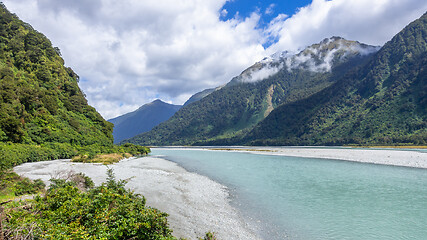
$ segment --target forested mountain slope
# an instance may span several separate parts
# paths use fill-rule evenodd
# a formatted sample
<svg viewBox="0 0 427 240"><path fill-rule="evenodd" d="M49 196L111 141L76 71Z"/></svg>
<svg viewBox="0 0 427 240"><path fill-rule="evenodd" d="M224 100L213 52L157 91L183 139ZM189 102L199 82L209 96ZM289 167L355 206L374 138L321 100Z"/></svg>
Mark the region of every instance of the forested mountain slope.
<svg viewBox="0 0 427 240"><path fill-rule="evenodd" d="M33 29L29 24L23 22L15 15L10 13L2 4L0 10L0 141L5 142L36 144L51 142L69 143L82 145L97 144L112 144L112 124L104 120L94 108L88 105L84 95L77 85L79 78L71 68L65 67L58 48L54 48L49 40L42 34Z"/></svg>
<svg viewBox="0 0 427 240"><path fill-rule="evenodd" d="M250 133L243 139L235 139L235 144L267 145L330 145L353 144L406 144L425 145L427 140L427 16L425 13L421 18L410 24L394 37L374 56L368 64L349 73L331 86L314 95L304 99L280 106L276 109Z"/></svg>
<svg viewBox="0 0 427 240"><path fill-rule="evenodd" d="M142 106L138 109L134 111L118 117L108 120L110 122L114 124L113 134L114 138L114 143L117 143L121 141L132 137L141 133L147 132L159 124L167 120L177 111L182 107L179 105L174 105L166 103L160 100L156 100L152 102Z"/></svg>
<svg viewBox="0 0 427 240"><path fill-rule="evenodd" d="M199 100L185 106L167 121L154 128L150 131L125 141L143 145L179 145L226 144L233 138L240 138L250 131L254 126L268 116L273 109L282 104L296 101L307 97L331 85L344 75L350 68L365 63L378 48L336 37L332 37L310 47L295 55L285 52L276 54L255 64L230 81L227 85L217 89Z"/></svg>

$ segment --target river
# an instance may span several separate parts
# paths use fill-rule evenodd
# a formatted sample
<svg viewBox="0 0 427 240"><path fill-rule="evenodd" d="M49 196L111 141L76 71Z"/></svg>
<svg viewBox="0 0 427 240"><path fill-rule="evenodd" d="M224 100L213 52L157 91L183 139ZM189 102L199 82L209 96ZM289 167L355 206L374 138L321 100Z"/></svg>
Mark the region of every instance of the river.
<svg viewBox="0 0 427 240"><path fill-rule="evenodd" d="M254 228L261 237L268 240L285 239L305 240L316 239L427 239L427 169L421 169L323 159L264 155L236 152L190 149L171 149L153 148L151 155L164 158L180 165L189 171L204 175L226 186L230 193L231 203Z"/></svg>

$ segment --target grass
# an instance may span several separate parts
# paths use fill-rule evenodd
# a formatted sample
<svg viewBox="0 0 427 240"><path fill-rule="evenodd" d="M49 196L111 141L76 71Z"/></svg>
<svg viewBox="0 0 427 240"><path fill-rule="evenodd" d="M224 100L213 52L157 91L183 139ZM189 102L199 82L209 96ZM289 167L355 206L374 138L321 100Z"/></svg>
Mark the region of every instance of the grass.
<svg viewBox="0 0 427 240"><path fill-rule="evenodd" d="M101 163L105 165L116 163L126 158L132 157L132 155L128 153L118 154L120 153L112 153L110 154L102 154L91 157L87 155L79 155L73 158L72 157L72 162L76 162L93 163Z"/></svg>

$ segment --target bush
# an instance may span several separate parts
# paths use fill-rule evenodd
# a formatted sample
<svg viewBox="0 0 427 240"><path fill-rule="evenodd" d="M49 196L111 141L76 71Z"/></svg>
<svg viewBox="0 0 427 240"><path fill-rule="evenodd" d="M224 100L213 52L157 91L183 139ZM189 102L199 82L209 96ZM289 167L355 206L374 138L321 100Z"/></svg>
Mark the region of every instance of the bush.
<svg viewBox="0 0 427 240"><path fill-rule="evenodd" d="M52 184L44 196L35 198L31 203L31 208L24 208L25 202L12 202L7 205L5 211L9 218L4 225L6 236L10 238L18 237L24 233L35 239L66 239L83 239L157 239L161 240L176 239L171 234L167 221L167 214L156 209L145 206L145 198L124 188L126 181L116 181L112 170L108 170L108 177L107 182L98 187L84 191L78 189L75 182L62 179L52 179ZM15 232L18 228L21 232Z"/></svg>
<svg viewBox="0 0 427 240"><path fill-rule="evenodd" d="M204 235L206 236L202 239L203 238L199 238L199 240L218 240L215 234L216 233L208 232Z"/></svg>
<svg viewBox="0 0 427 240"><path fill-rule="evenodd" d="M147 154L151 152L149 148L147 147L142 146L129 143L126 143L122 145L118 148L124 152L129 153L135 156L147 155Z"/></svg>
<svg viewBox="0 0 427 240"><path fill-rule="evenodd" d="M10 196L10 197L23 195L28 194L34 194L39 192L45 188L45 185L43 181L39 179L33 181L27 178L22 177L18 175L14 172L10 170L5 171L0 171L0 196Z"/></svg>
<svg viewBox="0 0 427 240"><path fill-rule="evenodd" d="M74 156L79 152L69 144L63 143L49 143L41 145L18 144L6 143L0 143L0 170L5 170L13 167L20 164L28 162L33 162L50 160L63 158L64 159L70 158Z"/></svg>
<svg viewBox="0 0 427 240"><path fill-rule="evenodd" d="M45 188L45 186L44 182L40 179L34 180L36 181L31 181L31 180L27 178L24 178L20 181L18 181L15 183L13 188L15 196L18 196L28 194L33 194L37 193L41 190Z"/></svg>

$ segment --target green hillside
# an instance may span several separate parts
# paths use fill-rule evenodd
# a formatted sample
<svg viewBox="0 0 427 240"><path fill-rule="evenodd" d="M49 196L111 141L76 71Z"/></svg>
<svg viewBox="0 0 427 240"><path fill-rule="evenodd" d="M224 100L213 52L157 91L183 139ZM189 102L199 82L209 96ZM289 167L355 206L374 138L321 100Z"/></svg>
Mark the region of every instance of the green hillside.
<svg viewBox="0 0 427 240"><path fill-rule="evenodd" d="M350 73L331 86L308 98L281 106L275 110L249 134L243 139L235 139L234 143L256 145L332 145L353 144L408 145L425 145L427 141L427 17L425 13L421 18L410 24L398 34L381 49L367 65Z"/></svg>
<svg viewBox="0 0 427 240"><path fill-rule="evenodd" d="M112 144L112 125L103 119L99 113L92 107L88 105L84 95L77 85L79 78L71 68L65 67L58 48L54 48L49 40L42 34L33 29L29 24L23 22L15 15L11 13L2 5L0 11L0 141L17 143L38 144L49 142L71 143L80 145L101 144Z"/></svg>
<svg viewBox="0 0 427 240"><path fill-rule="evenodd" d="M30 25L20 20L16 15L10 13L2 3L0 9L0 169L7 169L13 166L24 162L66 158L70 158L78 154L93 156L97 154L121 151L118 147L114 147L112 134L113 124L106 121L101 116L93 107L89 106L84 94L78 86L79 77L71 68L65 67L59 49L52 46L51 42L42 34L33 29Z"/></svg>
<svg viewBox="0 0 427 240"><path fill-rule="evenodd" d="M141 134L124 141L142 145L208 145L229 144L230 139L242 137L267 116L273 109L282 104L296 101L307 97L329 86L344 75L350 66L356 66L364 63L371 55L362 55L357 52L350 52L346 50L340 49L341 45L355 46L365 48L373 48L373 47L334 37L313 45L303 52L290 58L280 58L276 60L267 60L257 63L243 72L240 76L236 77L225 86L190 104L186 105L167 121L157 126L147 133ZM315 71L310 68L322 66L323 62L319 57L326 58L332 51L331 58L332 67L331 71ZM277 73L257 81L246 81L258 73L272 69L277 69ZM289 67L298 64L298 58L313 58L313 62L304 62L294 68ZM285 62L294 61L290 66Z"/></svg>

